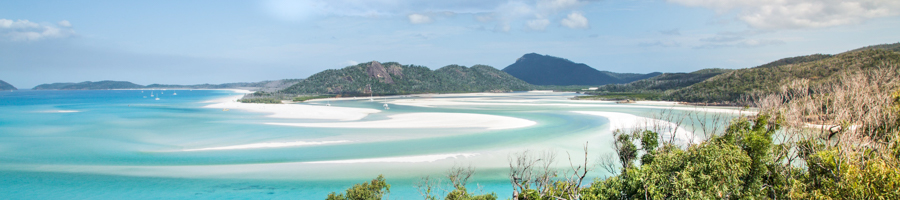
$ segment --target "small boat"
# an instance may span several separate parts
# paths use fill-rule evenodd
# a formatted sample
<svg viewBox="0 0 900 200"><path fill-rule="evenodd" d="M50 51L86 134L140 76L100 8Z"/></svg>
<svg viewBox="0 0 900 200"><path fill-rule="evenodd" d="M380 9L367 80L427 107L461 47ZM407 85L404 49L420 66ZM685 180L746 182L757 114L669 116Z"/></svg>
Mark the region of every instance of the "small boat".
<svg viewBox="0 0 900 200"><path fill-rule="evenodd" d="M386 103L384 104L383 105L383 106L385 110L389 110L390 109L387 103Z"/></svg>
<svg viewBox="0 0 900 200"><path fill-rule="evenodd" d="M157 97L156 99L155 97L155 100L159 100L161 99Z"/></svg>
<svg viewBox="0 0 900 200"><path fill-rule="evenodd" d="M173 95L177 95L178 94L173 92Z"/></svg>
<svg viewBox="0 0 900 200"><path fill-rule="evenodd" d="M223 111L229 111L229 109L225 108L223 108Z"/></svg>

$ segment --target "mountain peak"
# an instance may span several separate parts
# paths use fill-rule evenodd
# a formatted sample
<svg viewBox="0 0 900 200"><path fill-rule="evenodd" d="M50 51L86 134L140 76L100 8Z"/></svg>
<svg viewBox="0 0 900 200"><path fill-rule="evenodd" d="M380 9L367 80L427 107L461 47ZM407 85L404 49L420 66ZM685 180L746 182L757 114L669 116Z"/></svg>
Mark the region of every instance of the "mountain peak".
<svg viewBox="0 0 900 200"><path fill-rule="evenodd" d="M623 74L605 71L601 71L582 63L576 63L568 59L534 53L528 53L517 59L515 63L501 70L515 77L535 85L598 85L626 83L651 77L660 74Z"/></svg>

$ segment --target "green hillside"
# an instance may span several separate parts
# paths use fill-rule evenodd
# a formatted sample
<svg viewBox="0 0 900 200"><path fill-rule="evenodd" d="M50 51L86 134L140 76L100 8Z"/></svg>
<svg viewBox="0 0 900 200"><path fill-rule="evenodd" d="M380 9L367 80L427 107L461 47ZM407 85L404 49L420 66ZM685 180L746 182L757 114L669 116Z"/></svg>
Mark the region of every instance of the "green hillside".
<svg viewBox="0 0 900 200"><path fill-rule="evenodd" d="M604 92L662 92L667 90L683 88L710 78L723 73L729 72L734 70L713 68L714 69L704 69L689 73L666 73L653 77L624 84L611 84L600 86L597 91Z"/></svg>
<svg viewBox="0 0 900 200"><path fill-rule="evenodd" d="M411 65L401 65L395 62L381 63L374 61L344 68L327 70L313 75L306 79L281 91L282 93L295 94L318 94L365 95L374 94L378 95L447 92L491 92L518 91L531 89L529 84L506 73L489 66L479 65L468 67L453 65L447 66L433 71L427 67Z"/></svg>
<svg viewBox="0 0 900 200"><path fill-rule="evenodd" d="M863 71L882 66L886 63L895 65L900 62L900 53L883 50L862 50L860 51L852 51L840 54L827 58L793 64L775 65L737 70L715 76L705 81L683 88L671 91L667 98L678 101L695 102L732 102L739 101L752 94L769 93L776 91L784 84L799 79L807 79L814 85L833 80L835 75L847 71Z"/></svg>
<svg viewBox="0 0 900 200"><path fill-rule="evenodd" d="M0 80L0 90L4 91L9 90L17 90L17 88L16 88L10 84L4 81Z"/></svg>

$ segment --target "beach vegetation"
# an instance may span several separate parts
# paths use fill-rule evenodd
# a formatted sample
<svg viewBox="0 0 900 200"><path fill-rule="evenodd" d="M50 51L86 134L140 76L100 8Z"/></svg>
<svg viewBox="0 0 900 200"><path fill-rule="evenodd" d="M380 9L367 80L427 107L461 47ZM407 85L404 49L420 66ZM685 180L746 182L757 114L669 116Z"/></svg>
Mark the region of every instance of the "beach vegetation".
<svg viewBox="0 0 900 200"><path fill-rule="evenodd" d="M345 192L340 194L333 192L328 195L326 199L329 200L380 200L386 194L390 193L390 189L391 185L386 182L385 178L381 175L372 180L371 181L353 185L352 187L348 188Z"/></svg>

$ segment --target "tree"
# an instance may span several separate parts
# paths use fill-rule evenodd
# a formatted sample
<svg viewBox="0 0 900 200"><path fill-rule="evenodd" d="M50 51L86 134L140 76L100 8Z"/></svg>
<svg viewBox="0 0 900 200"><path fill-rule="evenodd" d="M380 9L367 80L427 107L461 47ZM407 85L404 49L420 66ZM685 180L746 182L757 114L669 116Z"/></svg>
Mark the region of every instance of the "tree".
<svg viewBox="0 0 900 200"><path fill-rule="evenodd" d="M383 176L379 175L378 177L374 179L369 182L365 182L360 184L356 184L350 188L346 190L344 194L337 194L333 192L328 195L327 200L380 200L386 194L390 193L390 184L387 184Z"/></svg>

